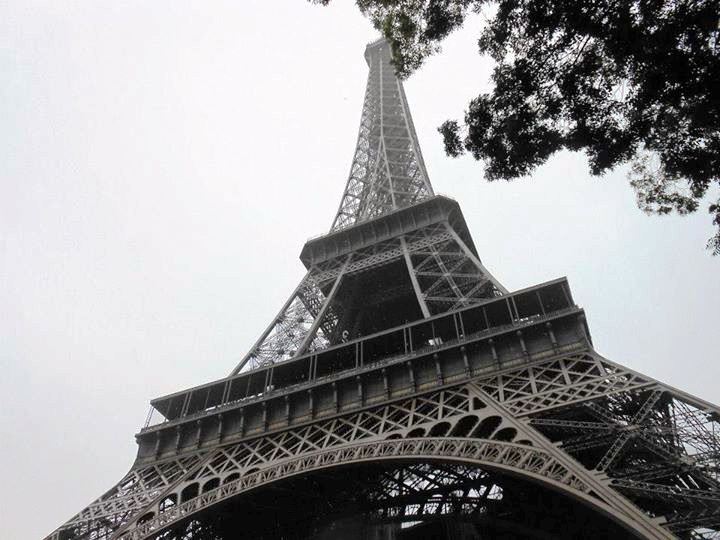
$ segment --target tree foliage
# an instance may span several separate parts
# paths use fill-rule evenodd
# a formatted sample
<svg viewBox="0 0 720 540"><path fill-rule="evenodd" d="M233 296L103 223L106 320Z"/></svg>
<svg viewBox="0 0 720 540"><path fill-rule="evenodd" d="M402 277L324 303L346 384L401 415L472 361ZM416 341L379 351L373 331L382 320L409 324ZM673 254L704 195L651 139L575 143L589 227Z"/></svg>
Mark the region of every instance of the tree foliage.
<svg viewBox="0 0 720 540"><path fill-rule="evenodd" d="M463 122L448 120L439 128L447 153L454 157L466 152L485 163L485 176L490 180L525 177L556 152L564 149L586 153L591 173L598 176L622 164L630 163L630 179L642 211L659 214L695 212L711 186L720 184L720 0L551 0L356 0L359 7L389 39L397 72L403 78L417 69L447 35L462 25L469 13L482 11L488 20L478 39L479 53L490 55L495 62L492 93L481 93L469 103ZM707 207L718 230L707 246L715 254L720 254L720 200Z"/></svg>

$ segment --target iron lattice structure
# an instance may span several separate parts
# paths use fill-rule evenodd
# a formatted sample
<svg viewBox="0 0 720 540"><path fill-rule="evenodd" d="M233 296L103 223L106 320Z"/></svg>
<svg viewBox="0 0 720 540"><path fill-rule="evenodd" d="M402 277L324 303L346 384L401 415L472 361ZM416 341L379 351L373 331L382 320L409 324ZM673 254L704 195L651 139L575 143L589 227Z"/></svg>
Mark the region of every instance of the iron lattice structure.
<svg viewBox="0 0 720 540"><path fill-rule="evenodd" d="M262 538L404 540L423 538L720 538L720 417L718 407L605 359L594 350L582 309L576 305L564 277L510 294L481 263L457 202L434 194L424 166L401 82L394 75L385 41L369 44L366 54L370 72L357 147L343 199L329 234L306 243L300 257L308 272L242 362L226 378L152 400L154 416L136 436L139 448L134 466L119 483L48 536L48 540L106 540Z"/></svg>
<svg viewBox="0 0 720 540"><path fill-rule="evenodd" d="M403 207L409 206L434 195L423 160L402 83L396 77L390 61L389 48L381 40L367 47L365 55L370 70L363 107L357 144L347 184L331 230L339 230Z"/></svg>

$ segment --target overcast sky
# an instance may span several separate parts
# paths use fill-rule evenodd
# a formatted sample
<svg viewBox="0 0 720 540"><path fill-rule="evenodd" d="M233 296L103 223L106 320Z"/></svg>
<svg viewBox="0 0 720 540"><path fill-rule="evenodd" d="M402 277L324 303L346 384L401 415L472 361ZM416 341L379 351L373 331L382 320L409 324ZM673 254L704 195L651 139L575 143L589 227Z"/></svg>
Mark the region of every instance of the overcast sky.
<svg viewBox="0 0 720 540"><path fill-rule="evenodd" d="M0 3L0 435L0 537L31 540L44 536L120 479L135 458L134 434L142 426L151 398L227 375L265 327L304 273L297 257L306 238L328 231L344 186L353 153L367 73L363 50L377 35L351 2L337 0L330 8L312 6L301 0L155 1L57 1L6 0ZM405 84L429 174L437 192L459 199L483 262L510 291L567 275L577 303L586 309L596 349L609 358L712 401L720 402L718 351L720 261L703 250L712 229L705 211L688 218L650 218L638 211L623 171L591 179L583 155L558 154L526 181L489 184L482 180L481 166L469 158L453 160L444 156L436 127L446 118L460 118L469 99L487 86L490 64L474 52L480 19L474 19L446 42L444 49Z"/></svg>

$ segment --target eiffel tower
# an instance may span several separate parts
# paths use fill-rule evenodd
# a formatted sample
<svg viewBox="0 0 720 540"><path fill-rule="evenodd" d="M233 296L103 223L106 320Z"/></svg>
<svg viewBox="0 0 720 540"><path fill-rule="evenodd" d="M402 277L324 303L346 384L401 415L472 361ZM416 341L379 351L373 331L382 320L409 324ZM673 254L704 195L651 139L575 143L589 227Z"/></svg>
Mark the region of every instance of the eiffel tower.
<svg viewBox="0 0 720 540"><path fill-rule="evenodd" d="M307 273L249 352L226 378L154 399L146 425L137 433L138 455L131 469L116 485L48 536L49 540L126 540L305 539L410 540L422 538L720 538L720 416L718 407L606 359L595 351L582 309L576 305L565 277L510 293L483 267L457 201L434 193L422 157L402 83L395 76L387 43L380 39L365 48L369 74L356 150L343 196L329 232L304 244L300 257Z"/></svg>

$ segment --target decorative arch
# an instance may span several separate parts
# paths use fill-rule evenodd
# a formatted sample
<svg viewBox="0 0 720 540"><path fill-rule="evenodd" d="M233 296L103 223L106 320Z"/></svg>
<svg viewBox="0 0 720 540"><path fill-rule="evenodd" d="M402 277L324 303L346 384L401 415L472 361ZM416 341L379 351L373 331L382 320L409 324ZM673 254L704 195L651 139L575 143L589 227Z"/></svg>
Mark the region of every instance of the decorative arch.
<svg viewBox="0 0 720 540"><path fill-rule="evenodd" d="M352 445L337 447L282 461L271 466L242 476L181 503L121 534L117 540L147 540L181 521L189 519L210 507L234 497L288 478L317 471L362 463L398 460L440 461L459 462L520 477L538 483L581 501L604 514L638 537L658 537L659 528L648 529L647 525L634 520L630 516L611 506L593 493L592 487L545 449L499 440L482 440L466 438L437 438L397 439L363 442Z"/></svg>

